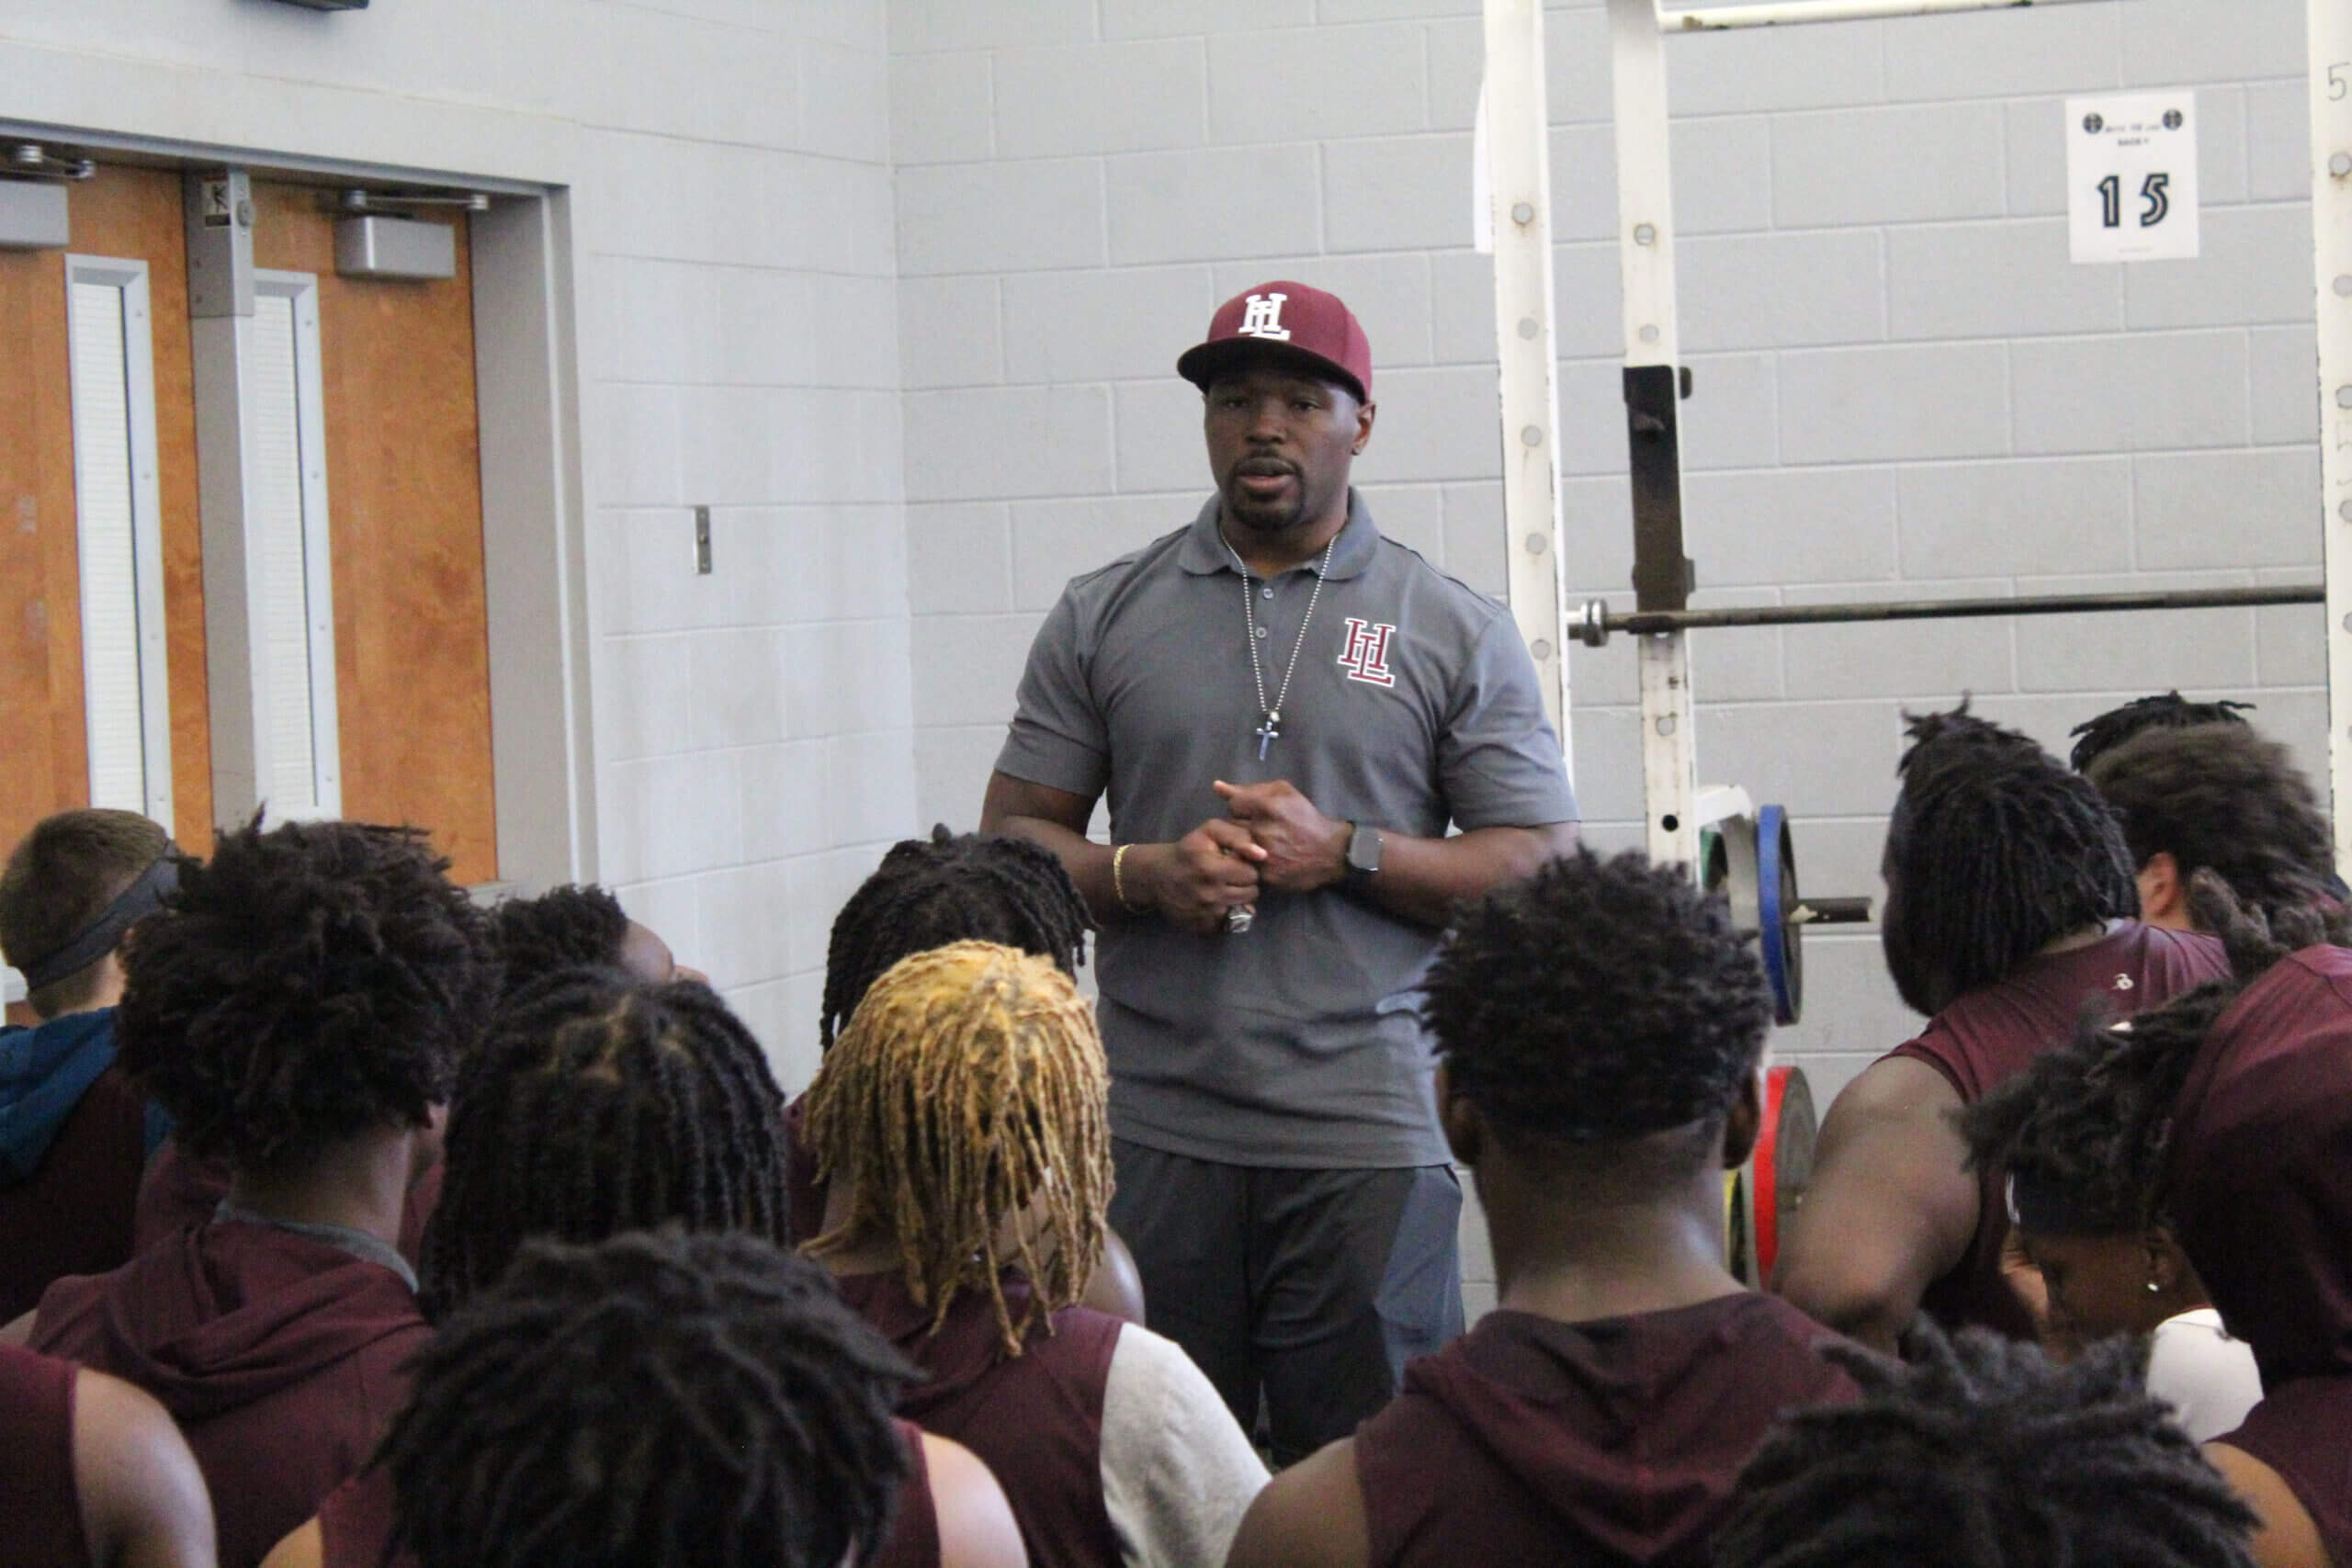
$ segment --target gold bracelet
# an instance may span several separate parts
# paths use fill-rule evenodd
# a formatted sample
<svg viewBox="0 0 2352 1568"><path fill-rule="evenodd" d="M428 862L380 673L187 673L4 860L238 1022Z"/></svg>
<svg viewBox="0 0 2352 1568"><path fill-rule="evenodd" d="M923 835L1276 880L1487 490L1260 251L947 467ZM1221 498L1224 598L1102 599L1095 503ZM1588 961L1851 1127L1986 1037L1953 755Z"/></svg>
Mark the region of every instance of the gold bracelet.
<svg viewBox="0 0 2352 1568"><path fill-rule="evenodd" d="M1144 914L1145 909L1131 903L1124 892L1123 863L1125 855L1134 845L1123 844L1114 851L1113 865L1114 897L1123 909L1131 914Z"/></svg>

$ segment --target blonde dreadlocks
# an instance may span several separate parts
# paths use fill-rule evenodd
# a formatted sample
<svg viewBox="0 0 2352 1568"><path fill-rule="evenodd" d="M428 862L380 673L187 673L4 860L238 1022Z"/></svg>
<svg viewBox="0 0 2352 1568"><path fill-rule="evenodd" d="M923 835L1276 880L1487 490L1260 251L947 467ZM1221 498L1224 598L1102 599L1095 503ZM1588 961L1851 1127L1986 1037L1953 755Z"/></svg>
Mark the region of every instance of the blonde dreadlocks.
<svg viewBox="0 0 2352 1568"><path fill-rule="evenodd" d="M961 942L903 959L866 992L806 1095L807 1134L825 1182L849 1181L851 1214L806 1247L817 1258L884 1236L897 1240L910 1296L933 1312L935 1333L961 1289L987 1290L1009 1353L1018 1355L1028 1330L1043 1315L1077 1302L1101 1252L1113 1182L1107 1119L1107 1068L1091 1008L1052 962L987 942ZM1034 1295L1021 1323L1013 1323L998 1274L1016 1263L1033 1283ZM1003 1254L1000 1225L1015 1219L1012 1255ZM1043 1225L1017 1224L1033 1208Z"/></svg>

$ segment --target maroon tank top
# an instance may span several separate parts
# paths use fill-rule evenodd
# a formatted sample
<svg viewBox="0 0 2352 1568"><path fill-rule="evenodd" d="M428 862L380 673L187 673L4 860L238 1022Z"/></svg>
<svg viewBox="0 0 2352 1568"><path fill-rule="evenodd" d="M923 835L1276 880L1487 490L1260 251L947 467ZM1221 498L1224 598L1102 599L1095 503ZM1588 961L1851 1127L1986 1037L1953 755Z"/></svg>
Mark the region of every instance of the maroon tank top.
<svg viewBox="0 0 2352 1568"><path fill-rule="evenodd" d="M930 1333L932 1314L913 1302L899 1273L888 1272L838 1277L841 1295L923 1371L927 1381L900 1397L899 1415L972 1450L999 1479L1020 1528L1034 1568L1120 1568L1120 1545L1104 1501L1101 1466L1102 1401L1122 1321L1081 1305L1063 1308L1032 1328L1018 1357L1006 1353L989 1301L974 1291L961 1292L937 1334ZM1020 1275L1007 1274L1003 1290L1013 1318L1018 1321L1030 1303L1030 1287Z"/></svg>
<svg viewBox="0 0 2352 1568"><path fill-rule="evenodd" d="M1782 1411L1855 1397L1853 1382L1817 1350L1838 1337L1777 1298L1743 1292L1676 1310L1573 1324L1507 1309L1488 1314L1466 1337L1408 1367L1399 1397L1357 1429L1353 1457L1368 1524L1369 1568L1454 1568L1468 1562L1702 1565L1739 1472Z"/></svg>
<svg viewBox="0 0 2352 1568"><path fill-rule="evenodd" d="M7 1562L65 1568L89 1568L91 1562L84 1529L73 1455L73 1403L77 1371L74 1364L8 1345L0 1345L0 1520L6 1521L7 1545L2 1555Z"/></svg>
<svg viewBox="0 0 2352 1568"><path fill-rule="evenodd" d="M2216 938L2128 922L2106 937L2082 948L2029 957L2002 980L1965 994L1935 1016L1920 1035L1888 1054L1925 1063L1941 1074L1967 1105L2024 1069L2042 1051L2070 1038L2088 1008L2123 1018L2228 975L2228 963ZM1974 1234L1960 1262L1924 1292L1920 1306L1950 1329L1981 1324L2015 1338L2033 1338L2032 1319L2002 1280L2000 1258L2009 1229L2003 1172L1989 1170L1979 1173L1979 1212Z"/></svg>
<svg viewBox="0 0 2352 1568"><path fill-rule="evenodd" d="M388 1469L372 1465L348 1479L326 1498L319 1509L322 1568L414 1568L414 1558L405 1551L387 1559L384 1553L393 1533L394 1492Z"/></svg>
<svg viewBox="0 0 2352 1568"><path fill-rule="evenodd" d="M826 1202L826 1189L820 1179L817 1155L806 1137L806 1093L787 1105L784 1117L786 1145L786 1181L788 1222L794 1241L805 1244L818 1235L822 1229Z"/></svg>
<svg viewBox="0 0 2352 1568"><path fill-rule="evenodd" d="M0 1321L8 1321L33 1308L51 1281L66 1276L105 1273L127 1262L133 1253L134 1213L145 1162L146 1102L117 1066L109 1066L89 1084L28 1180L0 1192Z"/></svg>
<svg viewBox="0 0 2352 1568"><path fill-rule="evenodd" d="M900 1418L895 1422L908 1461L908 1471L899 1491L889 1530L865 1568L941 1568L942 1548L921 1427Z"/></svg>

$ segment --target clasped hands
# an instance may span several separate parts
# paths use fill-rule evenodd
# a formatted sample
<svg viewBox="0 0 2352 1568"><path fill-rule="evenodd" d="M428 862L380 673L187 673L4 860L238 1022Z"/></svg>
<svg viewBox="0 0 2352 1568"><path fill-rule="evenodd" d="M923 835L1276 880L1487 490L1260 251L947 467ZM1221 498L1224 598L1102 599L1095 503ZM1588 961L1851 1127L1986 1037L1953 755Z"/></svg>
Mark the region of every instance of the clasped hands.
<svg viewBox="0 0 2352 1568"><path fill-rule="evenodd" d="M1227 817L1208 819L1173 843L1137 846L1130 852L1128 880L1142 883L1131 895L1138 908L1150 908L1179 927L1206 935L1225 929L1228 910L1254 905L1262 893L1304 894L1343 879L1351 825L1325 815L1286 779L1240 786L1216 781L1213 787L1227 805Z"/></svg>

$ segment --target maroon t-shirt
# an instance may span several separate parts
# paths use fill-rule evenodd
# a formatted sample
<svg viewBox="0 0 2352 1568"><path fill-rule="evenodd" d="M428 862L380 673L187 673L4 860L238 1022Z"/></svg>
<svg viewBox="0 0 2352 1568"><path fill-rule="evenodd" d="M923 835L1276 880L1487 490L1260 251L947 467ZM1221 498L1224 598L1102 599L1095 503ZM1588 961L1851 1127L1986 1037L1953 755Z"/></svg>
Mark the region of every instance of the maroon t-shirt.
<svg viewBox="0 0 2352 1568"><path fill-rule="evenodd" d="M2211 1028L2174 1105L2165 1200L2177 1235L2231 1333L2250 1344L2266 1393L2239 1429L2220 1438L2272 1466L2304 1505L2336 1563L2352 1565L2352 951L2322 945L2290 955L2247 987Z"/></svg>
<svg viewBox="0 0 2352 1568"><path fill-rule="evenodd" d="M89 1568L91 1561L84 1530L73 1452L74 1394L77 1371L72 1363L13 1346L0 1345L0 1521L5 1521L6 1543L0 1546L0 1561L54 1568Z"/></svg>
<svg viewBox="0 0 2352 1568"><path fill-rule="evenodd" d="M341 1483L319 1508L322 1568L413 1568L416 1559L410 1552L384 1555L394 1530L395 1491L388 1470L373 1465ZM908 1474L900 1488L890 1530L864 1568L941 1568L941 1547L921 1428L908 1421L894 1422L908 1460Z"/></svg>
<svg viewBox="0 0 2352 1568"><path fill-rule="evenodd" d="M1102 1400L1122 1321L1081 1305L1064 1308L1032 1327L1017 1358L1005 1351L991 1302L975 1291L961 1292L936 1336L931 1332L932 1312L914 1303L899 1273L894 1271L837 1277L841 1295L923 1371L927 1380L900 1397L899 1415L974 1451L995 1475L1008 1497L1034 1568L1121 1568L1120 1546L1104 1502L1101 1469ZM1026 1309L1031 1289L1020 1276L1008 1274L1003 1290L1015 1322Z"/></svg>
<svg viewBox="0 0 2352 1568"><path fill-rule="evenodd" d="M28 1180L0 1190L0 1322L10 1321L34 1307L51 1281L70 1275L101 1273L118 1267L133 1256L134 1210L146 1158L146 1101L118 1067L109 1066L84 1092Z"/></svg>
<svg viewBox="0 0 2352 1568"><path fill-rule="evenodd" d="M1669 1311L1573 1324L1511 1310L1494 1311L1445 1349L1409 1364L1397 1399L1357 1428L1353 1455L1369 1528L1369 1568L1453 1568L1467 1562L1703 1565L1738 1472L1783 1411L1856 1397L1851 1379L1818 1353L1838 1337L1775 1297L1742 1292Z"/></svg>
<svg viewBox="0 0 2352 1568"><path fill-rule="evenodd" d="M1888 1054L1926 1063L1942 1075L1967 1105L2021 1071L2044 1050L2070 1038L2088 1009L2120 1018L2154 1006L2230 972L2219 941L2211 936L2127 922L2107 936L2084 947L2027 958L2000 981L1967 993L1936 1015L1920 1035ZM2032 1320L2004 1281L1999 1261L2008 1231L2004 1174L1990 1169L1980 1173L1978 1224L1962 1261L1926 1290L1920 1305L1949 1329L1980 1324L2018 1339L2034 1337Z"/></svg>
<svg viewBox="0 0 2352 1568"><path fill-rule="evenodd" d="M60 1280L43 1296L31 1346L126 1379L154 1395L180 1423L214 1499L221 1568L250 1568L363 1464L407 1387L400 1366L429 1335L407 1282L391 1269L330 1242L263 1223L224 1219L178 1235L109 1274Z"/></svg>

